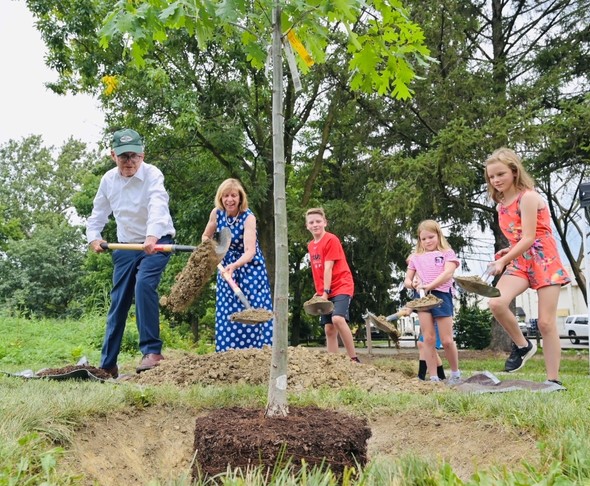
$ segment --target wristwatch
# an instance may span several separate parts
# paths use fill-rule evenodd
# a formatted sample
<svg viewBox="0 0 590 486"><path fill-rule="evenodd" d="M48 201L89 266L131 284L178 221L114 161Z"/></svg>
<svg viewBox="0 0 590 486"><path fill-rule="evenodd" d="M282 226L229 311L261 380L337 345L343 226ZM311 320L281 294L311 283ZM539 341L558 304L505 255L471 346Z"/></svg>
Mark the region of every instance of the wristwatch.
<svg viewBox="0 0 590 486"><path fill-rule="evenodd" d="M329 295L331 293L331 289L324 289L324 292Z"/></svg>

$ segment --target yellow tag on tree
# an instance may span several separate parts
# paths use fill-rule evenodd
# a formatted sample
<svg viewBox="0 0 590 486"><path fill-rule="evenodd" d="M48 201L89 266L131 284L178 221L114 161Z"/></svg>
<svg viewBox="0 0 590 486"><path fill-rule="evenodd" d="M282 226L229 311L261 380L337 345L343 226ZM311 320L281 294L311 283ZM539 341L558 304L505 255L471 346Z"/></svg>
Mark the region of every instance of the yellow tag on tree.
<svg viewBox="0 0 590 486"><path fill-rule="evenodd" d="M287 39L288 37L289 42L293 48L301 57L304 61L308 67L311 67L314 63L313 59L302 43L296 35L293 29L290 29L287 34Z"/></svg>

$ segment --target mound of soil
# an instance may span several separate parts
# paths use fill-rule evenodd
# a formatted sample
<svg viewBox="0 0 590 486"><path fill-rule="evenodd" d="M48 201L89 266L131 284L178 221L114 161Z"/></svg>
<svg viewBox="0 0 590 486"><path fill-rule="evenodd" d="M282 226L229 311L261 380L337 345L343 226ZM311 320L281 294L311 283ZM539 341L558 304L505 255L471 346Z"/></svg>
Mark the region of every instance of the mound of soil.
<svg viewBox="0 0 590 486"><path fill-rule="evenodd" d="M353 362L344 354L327 353L323 351L302 347L289 347L287 352L288 358L288 390L297 391L327 387L334 389L354 387L373 392L410 391L420 393L427 393L433 390L432 384L413 379L409 379L408 375L394 369L382 369L369 364L360 364ZM194 384L209 385L239 384L262 385L268 384L272 351L269 346L262 349L232 350L211 355L199 355L177 352L163 360L158 367L129 378L129 380L148 385L171 383L180 386L189 386Z"/></svg>
<svg viewBox="0 0 590 486"><path fill-rule="evenodd" d="M196 420L194 449L196 454L196 461L193 467L193 479L208 477L227 471L228 465L245 471L249 468L263 466L266 474L272 471L275 467L289 464L296 472L304 462L310 468L328 465L339 478L346 468L355 468L359 465L364 466L367 461L367 440L372 435L366 420L346 415L337 411L322 409L315 407L290 407L287 417L267 418L262 410L236 408L220 409Z"/></svg>

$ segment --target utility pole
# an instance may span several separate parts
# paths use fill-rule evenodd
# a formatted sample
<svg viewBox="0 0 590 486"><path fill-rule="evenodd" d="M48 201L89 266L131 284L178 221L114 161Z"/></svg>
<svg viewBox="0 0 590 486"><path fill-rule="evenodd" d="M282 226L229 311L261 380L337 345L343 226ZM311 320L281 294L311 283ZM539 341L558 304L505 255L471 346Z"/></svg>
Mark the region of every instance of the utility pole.
<svg viewBox="0 0 590 486"><path fill-rule="evenodd" d="M584 228L583 235L583 240L584 258L583 258L585 273L586 295L586 301L588 316L589 336L588 340L589 354L589 366L590 364L590 307L589 303L590 295L590 250L587 242L589 234L588 233L588 228L590 224L590 182L585 182L580 184L579 191L580 205L583 211Z"/></svg>

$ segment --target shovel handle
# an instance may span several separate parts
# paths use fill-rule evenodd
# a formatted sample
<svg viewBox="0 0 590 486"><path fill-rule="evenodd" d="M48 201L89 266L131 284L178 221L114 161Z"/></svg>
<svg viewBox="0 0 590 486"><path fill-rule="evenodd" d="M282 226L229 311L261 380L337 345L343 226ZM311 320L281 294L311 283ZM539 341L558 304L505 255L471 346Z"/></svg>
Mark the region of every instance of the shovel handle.
<svg viewBox="0 0 590 486"><path fill-rule="evenodd" d="M230 286L232 290L242 303L246 309L250 309L251 307L247 299L239 287L236 283L231 277L225 269L221 263L216 266L220 272L222 276Z"/></svg>
<svg viewBox="0 0 590 486"><path fill-rule="evenodd" d="M192 252L197 248L194 246L181 245L169 244L156 244L153 250L160 252ZM111 250L138 250L143 251L144 249L143 244L125 243L108 243L104 242L100 244L101 248Z"/></svg>

